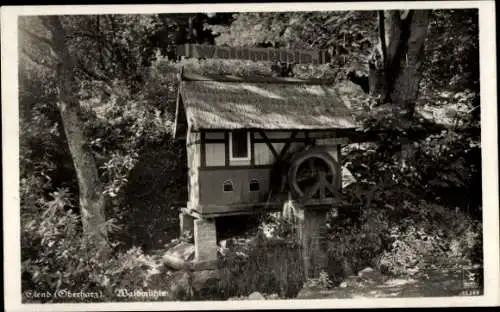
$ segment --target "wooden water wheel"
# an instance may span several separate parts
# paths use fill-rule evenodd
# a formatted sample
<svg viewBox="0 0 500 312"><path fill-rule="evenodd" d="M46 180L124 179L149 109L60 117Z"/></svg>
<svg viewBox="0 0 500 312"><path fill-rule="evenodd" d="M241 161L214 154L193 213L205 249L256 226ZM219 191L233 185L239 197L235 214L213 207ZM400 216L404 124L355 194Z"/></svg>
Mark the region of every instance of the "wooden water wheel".
<svg viewBox="0 0 500 312"><path fill-rule="evenodd" d="M325 149L318 147L301 153L297 155L293 161L288 172L288 179L291 193L294 199L308 201L313 200L322 201L336 196L338 187L338 177L339 171L337 162L333 158Z"/></svg>

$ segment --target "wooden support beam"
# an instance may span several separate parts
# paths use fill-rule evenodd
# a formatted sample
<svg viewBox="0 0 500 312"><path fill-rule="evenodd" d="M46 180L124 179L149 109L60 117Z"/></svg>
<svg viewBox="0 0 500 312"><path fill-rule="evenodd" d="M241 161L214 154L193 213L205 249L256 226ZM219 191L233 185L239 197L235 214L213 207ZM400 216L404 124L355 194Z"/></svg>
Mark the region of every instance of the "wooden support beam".
<svg viewBox="0 0 500 312"><path fill-rule="evenodd" d="M285 154L289 148L290 146L295 140L294 140L298 133L298 131L293 131L290 138L287 140L284 146L280 152L280 153L277 160L282 160Z"/></svg>
<svg viewBox="0 0 500 312"><path fill-rule="evenodd" d="M205 136L205 132L203 131L201 131L200 138L200 145L201 163L200 165L202 168L206 167L206 147Z"/></svg>
<svg viewBox="0 0 500 312"><path fill-rule="evenodd" d="M342 187L343 182L342 177L342 164L341 146L339 143L337 146L337 162L339 165L339 171L341 172L338 172L336 181L335 182L335 189L341 189ZM337 194L333 194L336 196L337 196Z"/></svg>
<svg viewBox="0 0 500 312"><path fill-rule="evenodd" d="M263 130L259 129L258 131L260 135L261 135L269 149L270 149L276 160L278 160L279 155L277 153L274 147L269 140L269 139Z"/></svg>
<svg viewBox="0 0 500 312"><path fill-rule="evenodd" d="M228 131L224 131L225 150L225 165L227 168L230 164L230 157L229 152L230 154L229 145L229 133Z"/></svg>
<svg viewBox="0 0 500 312"><path fill-rule="evenodd" d="M250 147L251 145L250 152L250 165L253 166L255 165L255 155L254 148L254 134L251 130L250 135Z"/></svg>

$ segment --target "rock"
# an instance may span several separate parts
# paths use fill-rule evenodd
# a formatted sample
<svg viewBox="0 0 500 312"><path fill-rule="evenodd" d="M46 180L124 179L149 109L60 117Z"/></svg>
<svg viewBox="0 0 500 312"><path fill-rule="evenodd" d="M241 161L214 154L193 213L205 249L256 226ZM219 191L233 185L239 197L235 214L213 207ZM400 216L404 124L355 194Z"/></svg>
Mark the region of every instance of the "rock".
<svg viewBox="0 0 500 312"><path fill-rule="evenodd" d="M348 286L347 282L346 281L342 282L339 286L341 288L347 288Z"/></svg>
<svg viewBox="0 0 500 312"><path fill-rule="evenodd" d="M184 261L191 260L194 256L195 252L195 248L194 244L192 244L184 242L180 242L180 243L170 248L166 251L164 256L170 256Z"/></svg>
<svg viewBox="0 0 500 312"><path fill-rule="evenodd" d="M250 300L265 300L265 298L261 293L257 292L254 292L252 293L248 296L249 301Z"/></svg>
<svg viewBox="0 0 500 312"><path fill-rule="evenodd" d="M370 267L368 267L358 272L358 277L362 280L366 282L377 284L383 283L385 281L385 277L379 272Z"/></svg>

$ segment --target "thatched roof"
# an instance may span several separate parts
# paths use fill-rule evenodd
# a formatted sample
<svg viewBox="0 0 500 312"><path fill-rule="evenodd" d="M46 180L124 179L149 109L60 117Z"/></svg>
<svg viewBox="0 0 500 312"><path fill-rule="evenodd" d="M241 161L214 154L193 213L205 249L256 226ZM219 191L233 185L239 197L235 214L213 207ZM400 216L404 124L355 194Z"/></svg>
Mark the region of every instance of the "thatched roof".
<svg viewBox="0 0 500 312"><path fill-rule="evenodd" d="M289 78L267 78L261 81L257 79L244 79L233 77L222 77L216 78L203 76L183 75L180 83L177 113L177 120L186 119L188 125L195 131L203 129L242 129L291 130L295 129L314 130L341 129L351 129L356 127L349 108L345 104L334 87L330 85L321 84L317 81L305 81Z"/></svg>

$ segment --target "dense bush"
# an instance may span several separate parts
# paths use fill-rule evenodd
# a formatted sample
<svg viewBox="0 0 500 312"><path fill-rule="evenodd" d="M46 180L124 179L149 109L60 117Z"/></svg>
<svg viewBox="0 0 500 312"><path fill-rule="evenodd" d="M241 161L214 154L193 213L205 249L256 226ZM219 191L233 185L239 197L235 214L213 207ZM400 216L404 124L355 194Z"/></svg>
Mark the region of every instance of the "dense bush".
<svg viewBox="0 0 500 312"><path fill-rule="evenodd" d="M477 222L458 210L453 211L444 207L422 201L416 204L404 202L401 208L405 211L406 217L390 227L390 234L392 241L391 248L385 251L381 257L379 264L384 270L397 275L413 275L420 272L425 273L428 269L451 268L455 266L476 264L481 261L476 253L481 243L481 236L482 230Z"/></svg>
<svg viewBox="0 0 500 312"><path fill-rule="evenodd" d="M427 272L432 269L449 268L460 265L482 264L482 234L481 223L459 209L454 209L422 200L415 199L415 195L398 191L392 187L385 190L371 186L363 189L359 187L351 190L357 197L350 209L357 209L356 214L351 211L340 213L339 217L328 220L330 228L329 235L329 247L330 274L333 279L353 274L367 266L374 266L386 273L401 276Z"/></svg>
<svg viewBox="0 0 500 312"><path fill-rule="evenodd" d="M123 252L117 252L113 250L117 243L112 241L106 246L97 247L82 233L81 228L80 217L71 210L72 205L69 194L64 189L53 193L53 199L43 204L46 211L35 218L26 214L22 223L21 241L22 251L22 287L25 291L23 301L58 302L75 300L70 298L58 297L54 295L58 290L76 293L97 293L98 297L80 299L86 302L128 300L117 296L116 291L120 289L135 290L147 289L153 282L154 276L165 272L161 262L153 256L145 255L141 249L135 247ZM30 291L40 293L50 293L50 296L40 298L30 297ZM112 219L106 225L110 233L116 229Z"/></svg>
<svg viewBox="0 0 500 312"><path fill-rule="evenodd" d="M158 240L164 242L168 241L168 236L176 232L176 212L172 208L177 201L187 198L185 186L187 182L184 174L186 165L185 152L180 145L172 140L173 119L171 115L165 114L147 98L156 96L146 92L132 97L126 92L118 92L112 94L106 101L93 109L93 116L90 120L93 140L91 146L97 156L101 158L100 169L102 179L105 184L105 191L110 203L107 214L114 216L123 227L118 239L128 248L132 246L140 246L146 248L158 247ZM164 92L170 85L164 85L162 89L155 89L155 92ZM121 89L119 83L116 88Z"/></svg>

